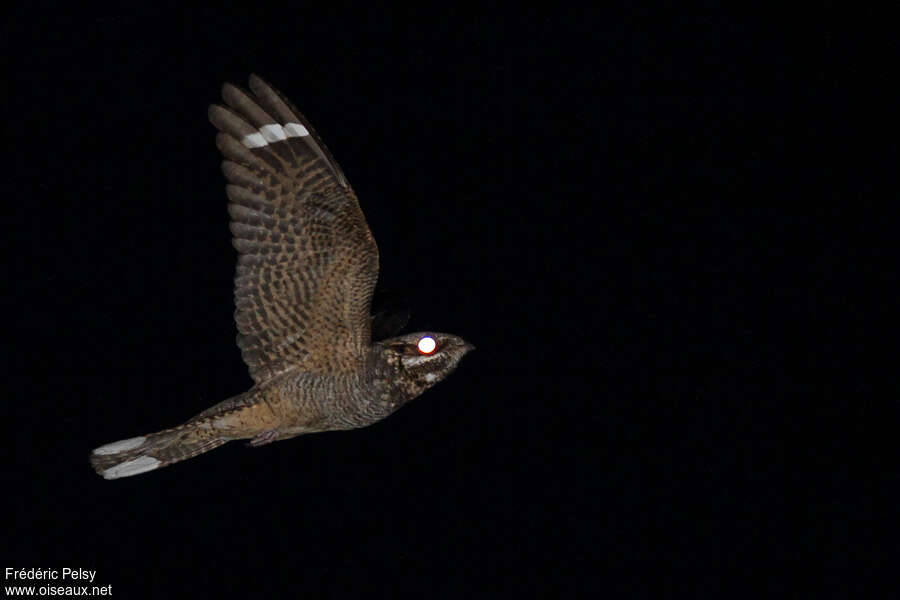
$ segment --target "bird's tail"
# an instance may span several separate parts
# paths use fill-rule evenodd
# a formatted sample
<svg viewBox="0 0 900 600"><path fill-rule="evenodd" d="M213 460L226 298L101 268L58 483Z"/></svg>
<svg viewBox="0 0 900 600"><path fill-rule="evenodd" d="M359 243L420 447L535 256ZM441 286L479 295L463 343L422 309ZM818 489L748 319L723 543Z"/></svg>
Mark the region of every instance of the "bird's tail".
<svg viewBox="0 0 900 600"><path fill-rule="evenodd" d="M229 441L203 421L191 421L178 427L138 437L118 441L93 449L89 460L96 472L108 480L135 475L157 469L198 455L213 449Z"/></svg>

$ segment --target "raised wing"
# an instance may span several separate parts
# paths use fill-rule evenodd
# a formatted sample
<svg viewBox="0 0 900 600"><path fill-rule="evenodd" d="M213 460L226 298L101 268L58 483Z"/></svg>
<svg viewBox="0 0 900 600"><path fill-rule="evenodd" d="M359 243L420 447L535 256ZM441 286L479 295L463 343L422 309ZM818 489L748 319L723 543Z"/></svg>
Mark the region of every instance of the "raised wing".
<svg viewBox="0 0 900 600"><path fill-rule="evenodd" d="M216 143L225 158L221 167L230 185L226 186L234 245L239 254L235 285L237 341L254 380L259 383L295 367L305 372L336 373L355 371L371 343L369 307L378 272L378 250L354 193L336 162L303 116L271 86L255 75L249 77L249 91L225 83L221 94L227 106L212 105L209 110L210 121L220 130Z"/></svg>

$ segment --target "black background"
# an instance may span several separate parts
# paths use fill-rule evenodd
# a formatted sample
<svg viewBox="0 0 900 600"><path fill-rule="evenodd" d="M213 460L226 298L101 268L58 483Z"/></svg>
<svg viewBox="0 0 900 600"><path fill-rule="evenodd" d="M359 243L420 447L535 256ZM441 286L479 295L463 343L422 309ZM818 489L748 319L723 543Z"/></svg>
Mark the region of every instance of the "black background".
<svg viewBox="0 0 900 600"><path fill-rule="evenodd" d="M878 16L819 12L799 16L652 7L603 12L399 12L384 10L316 12L295 4L276 12L48 17L21 10L2 26L6 61L4 221L7 361L4 567L88 568L119 597L433 597L583 595L711 597L756 585L770 597L815 586L857 598L889 562L897 541L883 538L883 497L897 477L891 420L882 417L877 378L896 352L876 353L872 347L897 342L890 332L892 296L891 210L877 207L897 197L878 183L897 169L888 73L875 64L896 49L895 38L878 30ZM86 462L91 447L170 426L252 385L234 342L232 283L234 261L214 133L205 113L225 80L241 84L256 71L287 94L315 125L354 186L381 252L381 287L405 298L414 315L408 329L458 333L478 346L453 376L390 418L363 430L312 435L252 450L238 443L161 471L112 482L97 477Z"/></svg>

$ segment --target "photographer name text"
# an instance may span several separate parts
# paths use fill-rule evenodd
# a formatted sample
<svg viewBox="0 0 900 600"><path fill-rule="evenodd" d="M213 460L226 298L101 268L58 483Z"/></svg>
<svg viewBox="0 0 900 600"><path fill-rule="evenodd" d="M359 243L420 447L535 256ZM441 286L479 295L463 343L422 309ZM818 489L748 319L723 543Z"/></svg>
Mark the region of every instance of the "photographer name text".
<svg viewBox="0 0 900 600"><path fill-rule="evenodd" d="M25 569L15 569L7 567L5 570L5 579L22 580L63 580L84 581L93 582L97 572L84 569L73 569L69 568L55 569L39 569L35 568Z"/></svg>

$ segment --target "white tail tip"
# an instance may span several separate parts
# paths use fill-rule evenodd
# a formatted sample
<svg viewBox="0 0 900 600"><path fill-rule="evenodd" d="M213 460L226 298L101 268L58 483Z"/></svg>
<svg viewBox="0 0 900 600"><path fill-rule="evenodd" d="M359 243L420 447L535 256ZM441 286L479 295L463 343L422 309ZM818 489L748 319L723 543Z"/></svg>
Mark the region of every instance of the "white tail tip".
<svg viewBox="0 0 900 600"><path fill-rule="evenodd" d="M93 450L93 454L100 455L106 455L115 454L131 450L140 446L146 441L146 437L140 436L110 443Z"/></svg>
<svg viewBox="0 0 900 600"><path fill-rule="evenodd" d="M101 475L106 479L113 479L135 475L150 471L159 467L161 462L155 458L148 456L143 456L116 465L104 471Z"/></svg>

